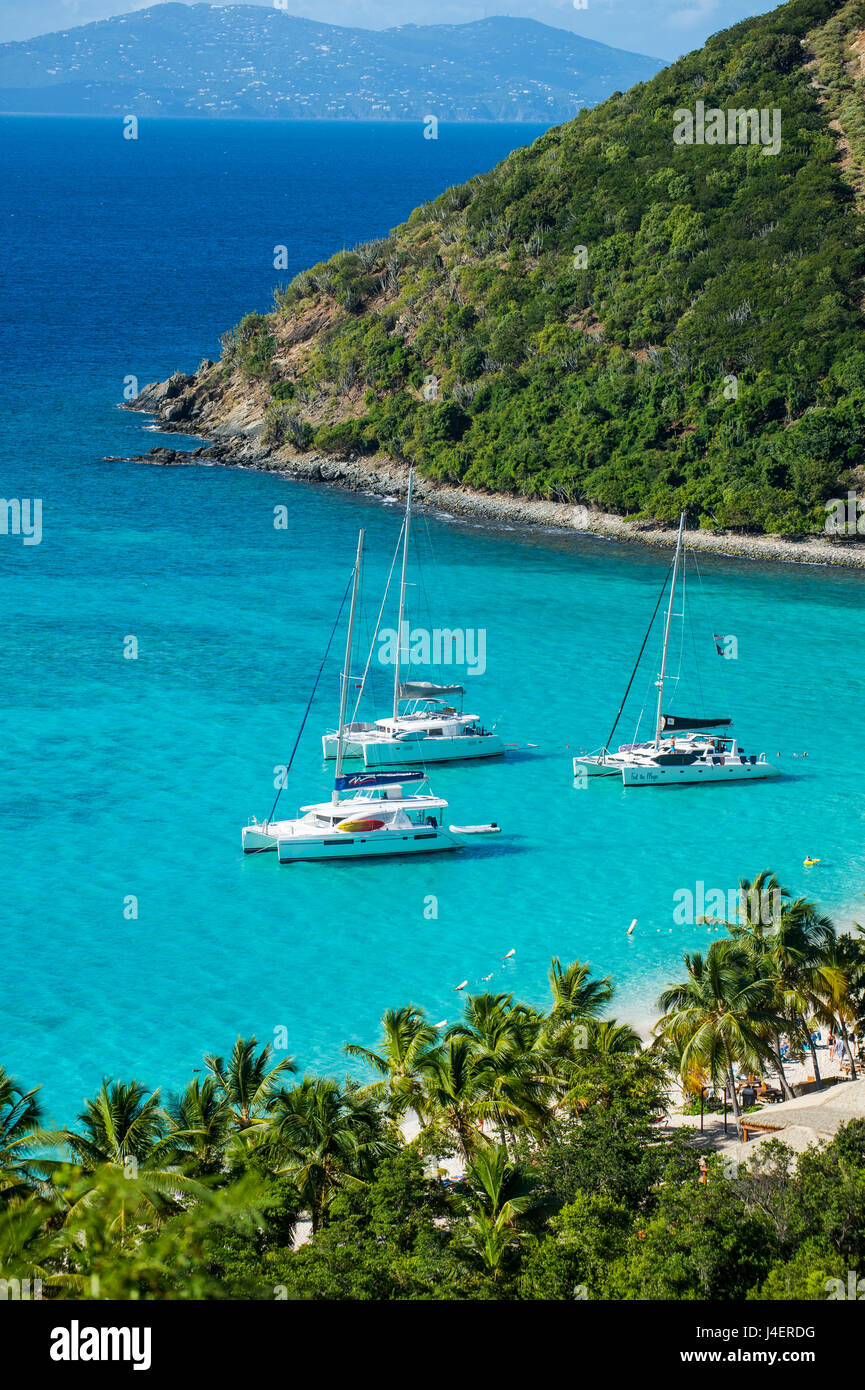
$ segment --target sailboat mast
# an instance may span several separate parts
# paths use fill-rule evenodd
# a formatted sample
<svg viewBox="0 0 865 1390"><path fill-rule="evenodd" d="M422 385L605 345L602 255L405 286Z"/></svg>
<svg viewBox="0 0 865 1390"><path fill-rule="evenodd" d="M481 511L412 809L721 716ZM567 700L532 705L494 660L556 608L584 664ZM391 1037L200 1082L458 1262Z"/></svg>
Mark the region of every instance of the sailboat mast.
<svg viewBox="0 0 865 1390"><path fill-rule="evenodd" d="M401 675L401 651L402 647L407 567L411 514L413 482L413 468L409 472L406 511L404 526L403 549L396 652L393 705L393 718L397 719L399 708L399 691Z"/></svg>
<svg viewBox="0 0 865 1390"><path fill-rule="evenodd" d="M361 529L359 534L349 616L344 665L341 684L338 734L335 773L335 784L332 796L333 805L339 804L339 793L336 784L341 774L343 757L346 707L352 655L354 622L361 569L362 555L365 530Z"/></svg>
<svg viewBox="0 0 865 1390"><path fill-rule="evenodd" d="M683 540L685 521L685 513L681 512L671 585L670 596L667 613L661 667L658 682L659 691L657 708L655 742L659 744L661 735L662 711L666 665L671 624Z"/></svg>

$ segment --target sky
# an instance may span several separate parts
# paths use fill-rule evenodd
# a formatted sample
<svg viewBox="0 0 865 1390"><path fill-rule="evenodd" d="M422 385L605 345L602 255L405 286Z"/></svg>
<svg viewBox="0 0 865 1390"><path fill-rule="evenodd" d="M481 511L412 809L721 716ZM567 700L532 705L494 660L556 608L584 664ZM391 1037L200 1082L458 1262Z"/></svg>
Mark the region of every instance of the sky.
<svg viewBox="0 0 865 1390"><path fill-rule="evenodd" d="M708 36L747 17L777 8L766 0L584 0L555 0L251 0L257 4L286 10L292 14L329 23L380 29L403 23L429 24L462 23L498 14L526 17L567 29L612 46L669 60L702 45ZM9 0L0 0L0 42L19 40L150 7L139 0Z"/></svg>

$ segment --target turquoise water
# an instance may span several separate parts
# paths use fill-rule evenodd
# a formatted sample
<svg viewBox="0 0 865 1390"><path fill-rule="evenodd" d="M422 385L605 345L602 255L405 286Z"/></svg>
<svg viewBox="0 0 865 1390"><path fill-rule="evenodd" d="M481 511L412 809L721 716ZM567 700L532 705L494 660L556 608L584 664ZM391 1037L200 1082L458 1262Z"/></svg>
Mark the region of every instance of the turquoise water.
<svg viewBox="0 0 865 1390"><path fill-rule="evenodd" d="M681 686L678 709L733 715L747 750L781 754L782 780L746 787L628 790L609 782L574 788L570 757L606 737L670 556L576 535L531 535L430 516L418 529L424 586L411 591L415 621L487 631L487 674L468 678L469 704L521 749L506 761L437 770L432 781L457 822L500 821L506 833L458 855L383 864L286 866L240 854L240 825L269 808L275 767L286 761L351 564L359 525L368 533L363 630L378 603L401 519L394 503L238 471L102 463L161 441L115 407L127 371L147 380L215 354L218 334L250 307L265 308L274 273L250 248L289 241L299 264L395 223L413 202L493 161L526 137L525 128L452 129L427 165L415 131L161 124L132 174L111 122L5 121L0 170L7 260L0 411L4 495L43 498L42 545L2 536L4 742L1 1061L28 1084L40 1083L55 1120L68 1120L105 1073L178 1088L207 1051L227 1050L238 1033L266 1038L284 1026L300 1066L345 1072L344 1041L374 1042L381 1010L412 999L438 1020L457 1015L456 983L489 981L542 1003L550 955L586 958L619 981L618 1014L639 1021L651 1016L659 986L681 970L681 952L706 942L706 928L673 926L673 894L698 882L724 889L770 865L793 891L811 894L844 921L859 913L865 856L856 703L863 676L864 579L856 574L706 558L690 609L703 688ZM338 658L333 654L285 795L288 810L327 793L318 735L335 720ZM654 641L621 735L631 734L658 651ZM715 656L711 631L738 637L738 661ZM273 180L282 162L311 181L299 191ZM289 529L274 529L273 508L288 504ZM124 638L138 638L138 660L124 660ZM138 920L123 917L128 896L138 898Z"/></svg>

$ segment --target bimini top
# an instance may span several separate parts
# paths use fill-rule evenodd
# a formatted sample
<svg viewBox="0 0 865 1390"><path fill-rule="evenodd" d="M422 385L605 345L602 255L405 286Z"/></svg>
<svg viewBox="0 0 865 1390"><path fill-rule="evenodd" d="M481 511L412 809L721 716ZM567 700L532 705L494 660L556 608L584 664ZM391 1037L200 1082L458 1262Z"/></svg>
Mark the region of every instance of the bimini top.
<svg viewBox="0 0 865 1390"><path fill-rule="evenodd" d="M367 772L343 774L335 779L334 786L335 791L359 791L367 789L387 789L408 784L419 784L427 781L427 773L421 770L398 773Z"/></svg>
<svg viewBox="0 0 865 1390"><path fill-rule="evenodd" d="M338 800L315 803L301 807L303 813L314 812L329 819L332 824L344 818L347 809L382 814L387 818L400 809L446 809L449 803L423 790L428 781L425 772L411 771L402 773L367 773L351 774L334 780Z"/></svg>
<svg viewBox="0 0 865 1390"><path fill-rule="evenodd" d="M716 719L704 718L688 719L680 716L662 715L661 732L691 731L714 728L729 727L733 721L729 718L720 718Z"/></svg>
<svg viewBox="0 0 865 1390"><path fill-rule="evenodd" d="M461 695L465 693L464 687L460 685L440 685L429 682L413 682L399 685L399 699L404 700L430 698L438 698L450 695Z"/></svg>

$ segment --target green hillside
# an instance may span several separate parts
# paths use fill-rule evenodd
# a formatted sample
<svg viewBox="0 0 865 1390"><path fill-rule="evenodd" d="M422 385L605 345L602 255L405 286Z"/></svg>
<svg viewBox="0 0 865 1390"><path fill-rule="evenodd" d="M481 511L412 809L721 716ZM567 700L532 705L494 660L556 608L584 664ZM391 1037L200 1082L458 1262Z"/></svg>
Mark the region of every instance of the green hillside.
<svg viewBox="0 0 865 1390"><path fill-rule="evenodd" d="M865 421L861 175L865 154L865 0L791 0L770 15L738 24L647 82L556 128L491 171L417 209L388 239L339 253L278 290L272 315L249 315L224 341L223 359L194 388L227 408L244 394L266 399L271 444L343 455L380 452L415 462L429 476L491 490L595 504L603 509L668 519L683 507L704 526L790 533L823 529L824 501L856 481ZM699 103L707 108L781 111L781 148L775 155L759 144L675 144L676 112Z"/></svg>

